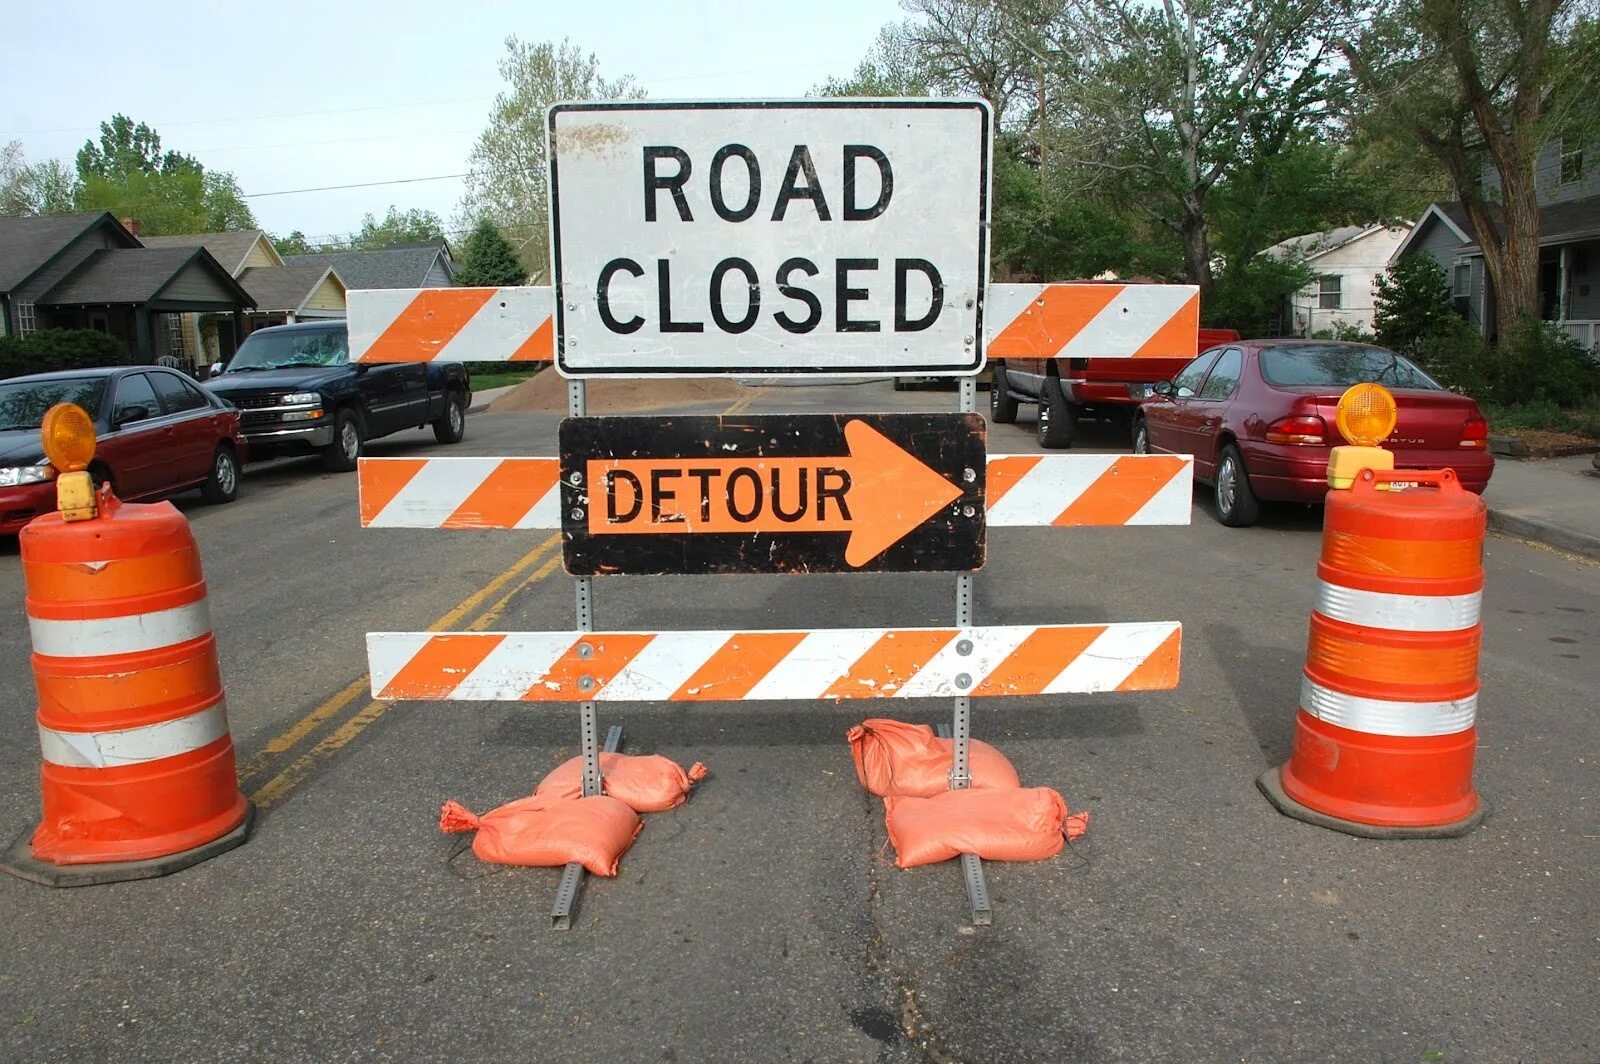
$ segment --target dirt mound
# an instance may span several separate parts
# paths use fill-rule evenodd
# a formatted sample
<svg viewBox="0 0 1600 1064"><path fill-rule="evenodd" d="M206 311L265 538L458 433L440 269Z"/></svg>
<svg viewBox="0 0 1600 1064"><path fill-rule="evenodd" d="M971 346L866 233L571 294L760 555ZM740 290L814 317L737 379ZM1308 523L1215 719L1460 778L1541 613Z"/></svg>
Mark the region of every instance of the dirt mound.
<svg viewBox="0 0 1600 1064"><path fill-rule="evenodd" d="M664 378L649 380L601 380L588 382L587 407L589 413L627 413L668 408L688 404L730 401L749 394L749 389L735 381L721 378L693 379ZM545 370L496 399L488 407L488 412L565 412L567 408L567 381L552 370Z"/></svg>

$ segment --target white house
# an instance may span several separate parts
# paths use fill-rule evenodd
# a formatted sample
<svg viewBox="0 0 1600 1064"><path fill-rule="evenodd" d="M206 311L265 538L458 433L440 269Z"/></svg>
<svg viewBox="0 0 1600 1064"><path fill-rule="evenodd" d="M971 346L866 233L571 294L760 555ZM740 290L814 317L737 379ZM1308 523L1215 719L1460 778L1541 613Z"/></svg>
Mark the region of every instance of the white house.
<svg viewBox="0 0 1600 1064"><path fill-rule="evenodd" d="M1291 298L1287 325L1292 335L1309 337L1341 326L1371 331L1373 322L1375 278L1387 269L1391 257L1410 231L1410 226L1356 225L1291 238L1269 248L1266 254L1281 260L1300 259L1316 273L1318 279Z"/></svg>

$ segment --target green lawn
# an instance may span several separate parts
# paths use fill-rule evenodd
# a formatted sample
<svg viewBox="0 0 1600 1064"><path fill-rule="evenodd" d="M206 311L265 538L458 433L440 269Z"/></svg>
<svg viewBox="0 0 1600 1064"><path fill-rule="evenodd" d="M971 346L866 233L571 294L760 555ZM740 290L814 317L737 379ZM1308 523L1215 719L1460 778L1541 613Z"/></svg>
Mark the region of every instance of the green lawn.
<svg viewBox="0 0 1600 1064"><path fill-rule="evenodd" d="M493 389L512 386L522 383L537 373L538 369L507 369L493 372L474 372L470 374L471 387L476 394Z"/></svg>

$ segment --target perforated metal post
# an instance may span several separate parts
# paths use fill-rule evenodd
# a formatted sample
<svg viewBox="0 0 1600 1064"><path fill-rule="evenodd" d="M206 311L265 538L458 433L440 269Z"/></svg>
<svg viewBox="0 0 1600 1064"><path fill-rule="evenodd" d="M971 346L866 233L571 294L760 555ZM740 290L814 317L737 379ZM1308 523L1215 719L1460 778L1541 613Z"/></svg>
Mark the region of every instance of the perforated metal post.
<svg viewBox="0 0 1600 1064"><path fill-rule="evenodd" d="M551 914L552 930L570 930L572 916L584 874L584 866L578 862L571 862L564 866ZM623 737L623 727L613 725L608 731L604 748L607 753L620 751Z"/></svg>
<svg viewBox="0 0 1600 1064"><path fill-rule="evenodd" d="M599 795L602 791L596 707L593 701L584 701L579 704L583 767L582 791L585 796ZM584 872L581 864L574 862L564 866L551 915L552 930L570 930L571 918ZM575 599L576 627L579 632L593 632L592 577L576 577ZM568 414L572 417L586 416L586 386L584 381L575 379L568 382ZM615 752L621 748L623 729L614 725L608 732L605 744L606 752ZM578 684L593 686L593 678L582 674ZM587 644L579 644L579 656L584 657Z"/></svg>
<svg viewBox="0 0 1600 1064"><path fill-rule="evenodd" d="M952 789L967 789L970 785L971 697L963 696L955 699L952 726L949 731L953 741L953 759L950 781ZM992 911L980 858L974 854L962 854L960 859L974 925L989 925L992 921ZM956 598L956 626L963 629L972 625L973 575L968 572L957 575ZM958 379L958 410L962 413L976 412L976 377L965 376ZM971 642L961 637L957 644L958 654L963 652L964 645L970 653ZM957 684L961 685L962 676L957 677Z"/></svg>

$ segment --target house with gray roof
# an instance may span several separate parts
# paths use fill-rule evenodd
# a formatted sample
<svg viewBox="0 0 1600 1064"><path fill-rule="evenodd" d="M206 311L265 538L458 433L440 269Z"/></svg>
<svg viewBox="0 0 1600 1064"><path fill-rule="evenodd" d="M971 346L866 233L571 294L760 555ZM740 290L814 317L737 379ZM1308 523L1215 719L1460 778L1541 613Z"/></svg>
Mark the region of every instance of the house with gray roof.
<svg viewBox="0 0 1600 1064"><path fill-rule="evenodd" d="M392 246L374 250L326 252L284 257L285 264L321 263L333 267L348 289L404 289L453 286L456 268L448 243L441 239L422 243Z"/></svg>
<svg viewBox="0 0 1600 1064"><path fill-rule="evenodd" d="M1540 210L1540 315L1593 351L1600 352L1600 164L1596 147L1555 138L1542 144L1535 161L1536 195ZM1480 239L1463 204L1455 201L1431 203L1393 255L1395 259L1421 253L1434 259L1449 276L1453 302L1458 313L1487 336L1497 336L1499 324L1495 319L1493 284L1488 275ZM1493 198L1499 185L1498 170L1486 162L1479 176L1487 196ZM1490 222L1502 236L1505 222L1498 205L1489 203Z"/></svg>
<svg viewBox="0 0 1600 1064"><path fill-rule="evenodd" d="M123 341L133 358L148 363L167 355L185 360L181 336L182 315L204 313L225 315L237 322L254 302L249 294L203 246L146 248L131 230L107 211L28 218L0 218L0 331L9 336L26 336L39 329L58 328L98 329Z"/></svg>
<svg viewBox="0 0 1600 1064"><path fill-rule="evenodd" d="M244 318L242 333L235 334L229 321L216 322L216 329L207 328L197 314L184 323L186 347L201 353L202 364L229 360L245 336L259 328L292 323L310 318L343 318L346 313L346 285L335 269L327 263L309 262L286 263L264 231L252 229L242 231L140 238L149 247L202 246L226 267L255 300L255 311Z"/></svg>
<svg viewBox="0 0 1600 1064"><path fill-rule="evenodd" d="M1305 337L1333 333L1342 328L1372 331L1375 300L1374 281L1387 267L1394 250L1407 235L1409 227L1373 224L1345 226L1290 238L1271 247L1264 254L1282 261L1302 261L1316 273L1315 281L1289 299L1287 333Z"/></svg>

